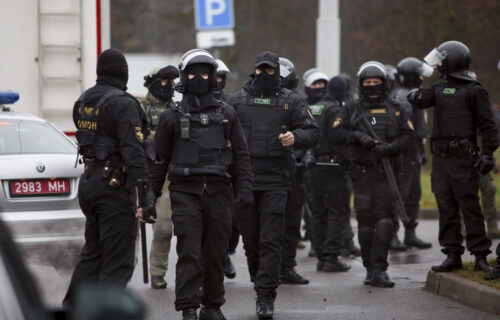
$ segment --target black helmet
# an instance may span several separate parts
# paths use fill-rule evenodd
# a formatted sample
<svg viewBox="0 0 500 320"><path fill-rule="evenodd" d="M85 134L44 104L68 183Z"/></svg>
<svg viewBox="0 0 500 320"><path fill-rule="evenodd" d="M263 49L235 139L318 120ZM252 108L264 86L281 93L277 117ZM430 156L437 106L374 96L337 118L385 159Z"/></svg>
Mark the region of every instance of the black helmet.
<svg viewBox="0 0 500 320"><path fill-rule="evenodd" d="M232 75L230 71L224 62L220 59L215 59L215 60L217 64L217 75L220 76L226 76L229 80L232 76Z"/></svg>
<svg viewBox="0 0 500 320"><path fill-rule="evenodd" d="M351 86L351 79L350 75L344 72L343 72L338 75L341 77L346 81L347 85L347 92L350 92Z"/></svg>
<svg viewBox="0 0 500 320"><path fill-rule="evenodd" d="M210 67L209 82L209 87L211 90L217 88L217 81L216 77L217 69L217 63L213 57L208 51L201 49L192 49L187 52L182 56L179 64L180 80L180 84L183 88L186 84L187 80L186 68L190 65L197 64L206 64Z"/></svg>
<svg viewBox="0 0 500 320"><path fill-rule="evenodd" d="M439 46L431 51L424 59L425 62L434 67L442 60L442 66L438 66L438 71L442 74L447 74L458 73L466 71L470 68L471 61L471 57L470 52L467 46L460 42L456 41L448 41L443 43Z"/></svg>
<svg viewBox="0 0 500 320"><path fill-rule="evenodd" d="M295 72L295 67L292 61L288 59L283 57L279 57L280 71L280 75L283 79L283 87L287 88L288 89L293 90L298 86L298 82L299 80Z"/></svg>
<svg viewBox="0 0 500 320"><path fill-rule="evenodd" d="M385 95L389 92L390 86L390 82L388 78L387 71L386 67L381 63L377 61L368 61L361 65L358 71L357 75L358 77L359 89L361 96L364 96L370 99L378 99ZM377 92L372 92L375 86L363 86L363 80L367 79L370 78L378 78L382 80L381 88L377 88Z"/></svg>
<svg viewBox="0 0 500 320"><path fill-rule="evenodd" d="M414 57L406 57L399 62L397 66L397 73L396 78L399 83L404 86L412 88L419 87L422 83L420 76L429 77L433 74L433 68L427 64L420 60Z"/></svg>

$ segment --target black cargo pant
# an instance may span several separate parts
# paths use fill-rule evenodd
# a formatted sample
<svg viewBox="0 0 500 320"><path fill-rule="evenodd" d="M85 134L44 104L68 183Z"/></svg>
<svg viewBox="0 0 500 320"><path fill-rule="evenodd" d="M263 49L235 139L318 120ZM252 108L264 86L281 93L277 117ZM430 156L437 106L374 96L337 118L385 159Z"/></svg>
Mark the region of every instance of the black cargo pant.
<svg viewBox="0 0 500 320"><path fill-rule="evenodd" d="M340 255L340 251L344 248L344 243L346 227L349 222L349 209L350 193L348 187L348 173L344 164L338 167L324 167L316 166L310 169L311 185L311 196L312 224L311 243L316 251L318 260L324 260L330 257L336 257Z"/></svg>
<svg viewBox="0 0 500 320"><path fill-rule="evenodd" d="M108 185L109 179L102 179L102 168L97 168L94 174L87 179L82 177L79 184L79 204L86 218L85 231L85 244L81 252L80 259L73 273L68 291L64 299L64 303L71 303L72 294L79 284L91 282L106 282L125 287L132 276L134 270L135 242L137 234L137 221L134 208L135 204L134 197L129 195L125 187L113 188Z"/></svg>
<svg viewBox="0 0 500 320"><path fill-rule="evenodd" d="M304 179L304 170L303 166L297 166L294 171L294 175L293 188L288 194L286 206L283 238L282 245L282 260L281 264L282 268L286 268L293 267L297 265L295 258L296 258L297 245L301 238L300 229L303 208L305 200Z"/></svg>
<svg viewBox="0 0 500 320"><path fill-rule="evenodd" d="M478 172L474 169L474 159L467 157L446 157L434 153L432 166L431 181L432 191L435 195L439 211L439 243L443 247L442 252L446 254L456 254L461 255L465 251L462 245L463 239L461 232L460 213L461 211L463 218L467 235L466 240L467 248L473 255L480 256L487 256L490 252L491 240L486 237L484 218L481 212L478 193L479 176Z"/></svg>
<svg viewBox="0 0 500 320"><path fill-rule="evenodd" d="M238 223L237 218L234 212L234 209L232 209L232 231L231 236L229 240L228 254L233 254L235 251L238 245L240 236L239 227Z"/></svg>
<svg viewBox="0 0 500 320"><path fill-rule="evenodd" d="M170 192L174 233L177 237L177 244L176 249L178 257L176 268L175 307L178 311L189 308L198 308L200 304L199 287L203 285L203 294L201 298L201 304L213 308L219 307L224 304L224 268L228 245L228 241L231 234L232 219L230 211L233 199L232 190L228 189L209 195L206 191L201 195L175 191Z"/></svg>
<svg viewBox="0 0 500 320"><path fill-rule="evenodd" d="M358 222L358 236L361 249L363 264L368 271L386 271L388 266L387 259L390 241L394 230L393 218L394 212L394 199L390 192L384 172L382 168L374 166L359 166L355 164L351 166L351 175L354 191L354 205Z"/></svg>
<svg viewBox="0 0 500 320"><path fill-rule="evenodd" d="M249 273L252 281L256 290L265 289L275 291L279 284L279 278L281 262L281 246L283 235L285 209L287 198L287 190L260 190L253 192L254 198L254 203L241 206L236 210L248 265Z"/></svg>
<svg viewBox="0 0 500 320"><path fill-rule="evenodd" d="M404 223L405 229L413 229L416 227L419 210L419 204L421 197L421 166L416 159L409 159L405 158L403 162L403 169L401 177L401 186L400 190L404 203L407 214L410 222ZM395 231L396 234L399 229L399 218L396 214L394 217Z"/></svg>

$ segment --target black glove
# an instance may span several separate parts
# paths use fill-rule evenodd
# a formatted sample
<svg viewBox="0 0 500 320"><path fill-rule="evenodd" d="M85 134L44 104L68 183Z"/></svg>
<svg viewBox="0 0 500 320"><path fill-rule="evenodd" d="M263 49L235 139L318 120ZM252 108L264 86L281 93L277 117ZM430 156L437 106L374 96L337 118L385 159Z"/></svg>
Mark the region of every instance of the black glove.
<svg viewBox="0 0 500 320"><path fill-rule="evenodd" d="M254 199L252 190L247 188L242 188L238 193L237 197L235 201L238 206L246 205L250 204L254 202Z"/></svg>
<svg viewBox="0 0 500 320"><path fill-rule="evenodd" d="M398 153L398 149L397 148L394 144L390 143L381 143L376 145L373 151L377 157L387 157Z"/></svg>
<svg viewBox="0 0 500 320"><path fill-rule="evenodd" d="M149 183L141 180L138 180L136 187L137 188L137 192L139 207L142 208L142 219L147 223L155 223L155 220L157 217L155 205L156 196L151 187Z"/></svg>
<svg viewBox="0 0 500 320"><path fill-rule="evenodd" d="M355 132L355 137L358 142L361 146L365 148L370 149L374 148L377 144L377 141L368 135L360 131L356 131L358 132Z"/></svg>
<svg viewBox="0 0 500 320"><path fill-rule="evenodd" d="M495 165L495 161L493 155L491 154L482 154L477 160L474 166L479 172L481 175L485 175L489 172L494 169Z"/></svg>

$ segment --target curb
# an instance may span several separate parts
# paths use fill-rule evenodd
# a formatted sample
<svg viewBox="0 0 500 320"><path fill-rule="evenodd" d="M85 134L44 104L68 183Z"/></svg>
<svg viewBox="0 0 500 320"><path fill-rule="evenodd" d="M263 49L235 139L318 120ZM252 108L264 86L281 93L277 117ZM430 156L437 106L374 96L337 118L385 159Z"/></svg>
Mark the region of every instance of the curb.
<svg viewBox="0 0 500 320"><path fill-rule="evenodd" d="M496 314L500 314L500 291L478 283L471 280L460 277L452 273L437 273L431 270L428 272L426 284L423 289L430 292L440 295L470 306L480 310Z"/></svg>

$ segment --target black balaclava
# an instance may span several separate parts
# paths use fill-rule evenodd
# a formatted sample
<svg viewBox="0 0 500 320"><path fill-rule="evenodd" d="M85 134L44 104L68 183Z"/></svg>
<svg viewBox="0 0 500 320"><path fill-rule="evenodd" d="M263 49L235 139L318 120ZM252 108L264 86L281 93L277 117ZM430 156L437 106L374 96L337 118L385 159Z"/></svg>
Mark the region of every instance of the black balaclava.
<svg viewBox="0 0 500 320"><path fill-rule="evenodd" d="M162 86L162 79L158 79L151 84L149 88L150 91L153 96L163 102L166 102L172 99L174 92L173 85L171 81L167 81L166 85Z"/></svg>
<svg viewBox="0 0 500 320"><path fill-rule="evenodd" d="M365 86L361 85L360 88L360 92L363 97L369 100L376 101L376 100L380 100L385 94L385 84L383 81L381 84L369 86Z"/></svg>
<svg viewBox="0 0 500 320"><path fill-rule="evenodd" d="M210 74L211 70L207 64L203 64L197 63L198 64L189 65L186 69L185 73L186 73L187 88L189 92L197 96L207 95L210 91L210 86L209 81L210 75L208 79L202 79L201 73L205 73ZM188 79L188 74L195 74L195 77L192 79Z"/></svg>
<svg viewBox="0 0 500 320"><path fill-rule="evenodd" d="M106 50L101 53L98 59L97 64L97 68L96 72L98 76L98 80L104 78L111 78L119 83L121 87L126 89L126 87L128 80L128 66L125 57L121 51L115 48L111 48Z"/></svg>
<svg viewBox="0 0 500 320"><path fill-rule="evenodd" d="M345 100L347 92L347 83L343 78L339 76L335 76L329 80L327 87L327 90L330 96L336 100L340 102L346 101Z"/></svg>
<svg viewBox="0 0 500 320"><path fill-rule="evenodd" d="M317 88L305 87L305 91L307 95L309 104L313 104L316 103L322 99L326 92L326 81L322 80L318 80L314 82L313 83L313 84L321 81L325 83L325 87L319 88Z"/></svg>
<svg viewBox="0 0 500 320"><path fill-rule="evenodd" d="M220 77L221 78L221 82L218 82L217 80L217 91L221 92L225 88L226 84L226 75L219 75L216 77Z"/></svg>
<svg viewBox="0 0 500 320"><path fill-rule="evenodd" d="M269 65L263 64L257 67L263 71L259 75L255 74L255 89L259 92L266 96L273 94L275 90L279 87L280 82L279 67L273 68ZM268 74L265 70L270 68L274 69L275 71L273 75Z"/></svg>

